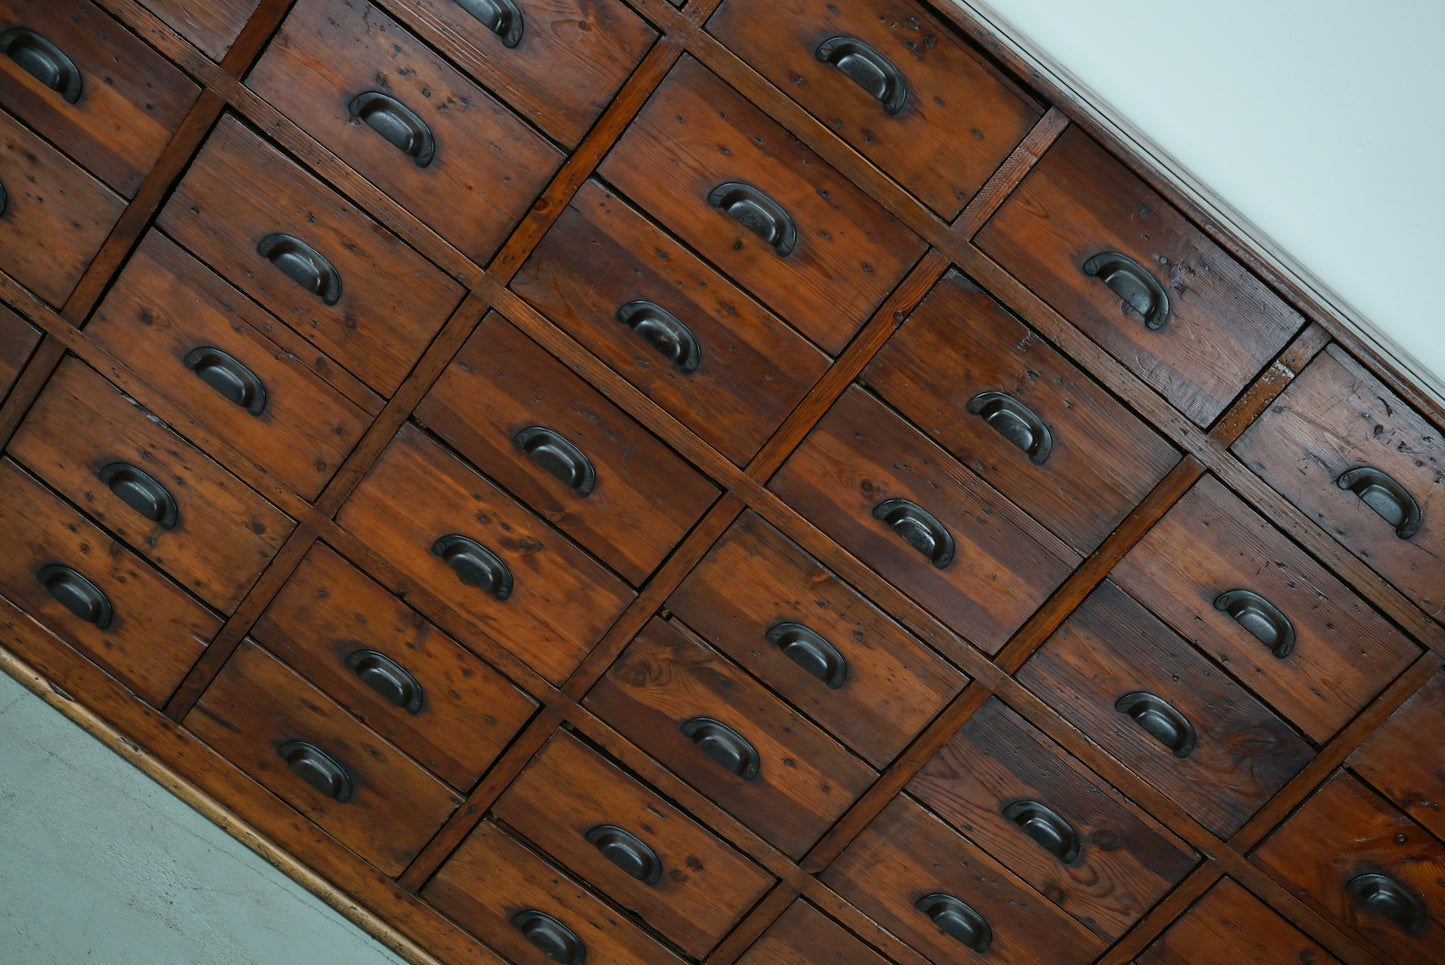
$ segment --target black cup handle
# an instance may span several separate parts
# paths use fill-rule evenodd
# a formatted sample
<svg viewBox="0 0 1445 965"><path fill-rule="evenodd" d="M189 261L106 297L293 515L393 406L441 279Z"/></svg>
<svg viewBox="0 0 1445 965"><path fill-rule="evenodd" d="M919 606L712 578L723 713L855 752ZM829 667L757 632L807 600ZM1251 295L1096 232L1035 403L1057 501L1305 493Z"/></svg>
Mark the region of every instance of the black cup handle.
<svg viewBox="0 0 1445 965"><path fill-rule="evenodd" d="M816 59L837 69L865 92L878 100L887 115L897 115L905 106L909 92L907 82L896 66L887 58L872 47L856 37L834 36L823 41L814 51Z"/></svg>
<svg viewBox="0 0 1445 965"><path fill-rule="evenodd" d="M1095 255L1084 262L1082 269L1085 274L1097 278L1108 287L1132 310L1141 316L1147 328L1158 331L1167 323L1170 313L1170 300L1166 291L1153 275L1135 260L1119 252L1107 251Z"/></svg>
<svg viewBox="0 0 1445 965"><path fill-rule="evenodd" d="M1338 477L1337 484L1340 489L1351 491L1388 523L1395 527L1397 537L1403 540L1409 540L1417 533L1421 523L1421 511L1419 505L1406 489L1388 474L1372 466L1361 466L1349 470Z"/></svg>
<svg viewBox="0 0 1445 965"><path fill-rule="evenodd" d="M1152 693L1138 691L1125 694L1116 701L1115 707L1117 711L1130 717L1138 726L1181 759L1188 757L1197 744L1197 735L1195 729L1185 716L1165 700Z"/></svg>
<svg viewBox="0 0 1445 965"><path fill-rule="evenodd" d="M1368 873L1354 877L1347 882L1345 887L1358 904L1387 918L1408 936L1416 935L1424 929L1427 917L1423 902L1405 885L1389 875L1377 873Z"/></svg>
<svg viewBox="0 0 1445 965"><path fill-rule="evenodd" d="M848 667L846 659L828 640L807 626L793 622L783 622L770 627L765 634L767 641L777 646L783 654L805 671L831 689L840 689L847 681Z"/></svg>
<svg viewBox="0 0 1445 965"><path fill-rule="evenodd" d="M274 233L262 239L257 246L257 252L305 290L317 296L328 306L337 305L342 293L342 282L339 273L329 261L306 242L285 233Z"/></svg>
<svg viewBox="0 0 1445 965"><path fill-rule="evenodd" d="M156 479L138 467L122 461L106 463L98 469L96 475L120 499L144 518L167 530L173 530L178 522L178 506L172 494Z"/></svg>
<svg viewBox="0 0 1445 965"><path fill-rule="evenodd" d="M537 909L525 909L511 916L510 923L522 933L526 940L537 948L549 959L562 965L585 965L586 959L585 945L573 931L555 918Z"/></svg>
<svg viewBox="0 0 1445 965"><path fill-rule="evenodd" d="M268 394L264 383L245 365L227 352L213 346L202 346L188 352L183 359L183 365L225 398L254 416L261 416L266 409Z"/></svg>
<svg viewBox="0 0 1445 965"><path fill-rule="evenodd" d="M616 313L617 320L628 326L662 356L684 374L690 374L696 371L701 362L702 350L697 338L687 326L664 308L646 300L633 300L619 307Z"/></svg>
<svg viewBox="0 0 1445 965"><path fill-rule="evenodd" d="M354 781L349 771L336 759L315 745L303 740L289 740L277 746L277 753L286 763L292 772L320 793L340 803L347 803L354 794Z"/></svg>
<svg viewBox="0 0 1445 965"><path fill-rule="evenodd" d="M517 431L513 437L514 444L545 470L581 497L589 496L596 486L597 476L594 466L585 454L572 443L555 430L541 426L530 426Z"/></svg>
<svg viewBox="0 0 1445 965"><path fill-rule="evenodd" d="M982 418L988 425L1025 454L1036 464L1044 464L1050 456L1052 448L1052 435L1048 427L1033 410L1013 396L995 391L985 391L973 395L966 404L967 411Z"/></svg>
<svg viewBox="0 0 1445 965"><path fill-rule="evenodd" d="M524 20L522 12L512 0L454 0L460 7L498 37L506 48L515 48L519 43L524 33Z"/></svg>
<svg viewBox="0 0 1445 965"><path fill-rule="evenodd" d="M60 94L64 101L71 104L77 103L83 91L83 76L74 61L51 42L32 30L22 27L13 27L0 34L0 50L19 66L46 87Z"/></svg>
<svg viewBox="0 0 1445 965"><path fill-rule="evenodd" d="M944 569L952 562L955 552L955 543L951 534L933 515L908 499L892 498L880 502L873 508L873 517L884 522L906 543L928 559L935 568Z"/></svg>
<svg viewBox="0 0 1445 965"><path fill-rule="evenodd" d="M926 914L942 932L978 953L987 952L992 940L991 928L985 918L968 904L953 896L945 893L933 893L919 898L914 905L915 909Z"/></svg>
<svg viewBox="0 0 1445 965"><path fill-rule="evenodd" d="M1283 659L1291 653L1295 642L1295 631L1290 620L1271 602L1256 592L1246 589L1232 589L1220 594L1214 601L1214 608L1227 614L1268 648L1275 658Z"/></svg>
<svg viewBox="0 0 1445 965"><path fill-rule="evenodd" d="M413 111L393 96L377 91L367 91L355 96L348 105L349 113L366 124L374 131L408 157L420 168L428 167L435 157L435 139L429 126Z"/></svg>
<svg viewBox="0 0 1445 965"><path fill-rule="evenodd" d="M1021 830L1064 864L1072 864L1077 860L1082 850L1080 838L1070 823L1051 808L1037 801L1024 800L1011 803L1002 809L1002 816L1007 820L1013 821Z"/></svg>
<svg viewBox="0 0 1445 965"><path fill-rule="evenodd" d="M707 196L708 204L724 212L772 247L779 257L788 257L796 246L798 235L796 224L783 207L759 189L742 182L725 182L716 186Z"/></svg>
<svg viewBox="0 0 1445 965"><path fill-rule="evenodd" d="M655 886L661 881L663 870L662 863L655 851L635 835L625 829L612 825L597 825L585 832L585 840L596 847L603 857L633 878L650 886Z"/></svg>
<svg viewBox="0 0 1445 965"><path fill-rule="evenodd" d="M113 622L114 612L112 604L104 592L86 577L75 570L62 564L48 564L37 570L37 578L52 596L80 619L93 625L99 630L107 630Z"/></svg>
<svg viewBox="0 0 1445 965"><path fill-rule="evenodd" d="M377 651L369 649L359 649L346 656L344 664L355 673L359 680L390 703L414 715L420 712L424 703L424 690L418 681L407 671L391 658Z"/></svg>
<svg viewBox="0 0 1445 965"><path fill-rule="evenodd" d="M689 739L705 754L726 770L747 781L755 780L760 770L760 758L753 745L728 725L709 717L700 716L689 719L680 725L681 733Z"/></svg>
<svg viewBox="0 0 1445 965"><path fill-rule="evenodd" d="M4 216L8 210L8 193L3 183L4 182L0 182L0 217Z"/></svg>
<svg viewBox="0 0 1445 965"><path fill-rule="evenodd" d="M452 569L463 584L477 587L500 601L506 600L513 592L513 579L510 569L494 553L472 538L459 534L449 534L436 540L431 551L439 557Z"/></svg>

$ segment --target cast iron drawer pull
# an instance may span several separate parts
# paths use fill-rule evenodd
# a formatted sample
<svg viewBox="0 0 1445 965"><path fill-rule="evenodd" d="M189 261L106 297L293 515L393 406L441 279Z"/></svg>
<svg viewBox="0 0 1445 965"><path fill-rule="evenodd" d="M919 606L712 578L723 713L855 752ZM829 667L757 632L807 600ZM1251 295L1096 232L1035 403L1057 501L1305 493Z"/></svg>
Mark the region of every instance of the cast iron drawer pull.
<svg viewBox="0 0 1445 965"><path fill-rule="evenodd" d="M1001 812L1004 818L1013 822L1041 846L1065 864L1072 864L1079 856L1081 849L1080 839L1072 826L1054 810L1037 801L1023 800L1007 805Z"/></svg>
<svg viewBox="0 0 1445 965"><path fill-rule="evenodd" d="M658 885L662 876L662 863L654 850L627 830L613 825L596 825L586 832L585 839L597 848L601 855L633 878L650 886Z"/></svg>
<svg viewBox="0 0 1445 965"><path fill-rule="evenodd" d="M442 559L456 574L462 583L482 589L500 601L508 599L513 589L513 577L507 566L492 552L470 537L458 534L450 534L437 539L432 548L433 553Z"/></svg>
<svg viewBox="0 0 1445 965"><path fill-rule="evenodd" d="M322 794L340 803L347 803L351 798L355 787L349 771L333 757L309 742L298 740L290 740L279 745L277 751L293 773Z"/></svg>
<svg viewBox="0 0 1445 965"><path fill-rule="evenodd" d="M1424 929L1427 917L1423 903L1408 887L1391 876L1377 873L1367 873L1352 878L1346 884L1346 888L1358 904L1387 918L1406 934L1414 936Z"/></svg>
<svg viewBox="0 0 1445 965"><path fill-rule="evenodd" d="M585 454L569 441L554 430L539 425L520 429L513 437L513 443L545 470L582 497L586 497L595 489L597 474L592 464Z"/></svg>
<svg viewBox="0 0 1445 965"><path fill-rule="evenodd" d="M113 621L113 607L107 596L93 582L70 567L60 564L47 564L37 572L37 577L52 597L62 604L81 620L92 624L99 630L107 630Z"/></svg>
<svg viewBox="0 0 1445 965"><path fill-rule="evenodd" d="M787 257L794 250L797 240L797 228L790 215L774 200L755 187L741 182L725 182L712 189L707 198L709 205L720 209L771 246L780 257Z"/></svg>
<svg viewBox="0 0 1445 965"><path fill-rule="evenodd" d="M689 739L704 753L728 771L747 781L753 780L759 775L760 759L754 746L729 726L712 718L699 716L681 723L681 733Z"/></svg>
<svg viewBox="0 0 1445 965"><path fill-rule="evenodd" d="M81 96L83 84L82 74L74 61L52 43L33 31L23 27L13 27L0 34L0 49L13 61L42 84L60 94L67 103L75 104Z"/></svg>
<svg viewBox="0 0 1445 965"><path fill-rule="evenodd" d="M354 672L361 681L390 703L414 715L421 710L424 700L424 690L413 676L388 656L370 649L362 649L353 652L345 658L345 665Z"/></svg>
<svg viewBox="0 0 1445 965"><path fill-rule="evenodd" d="M935 568L944 569L952 562L955 551L954 539L947 529L932 515L911 501L899 498L891 498L878 503L873 510L873 517L888 524L901 539L929 560Z"/></svg>
<svg viewBox="0 0 1445 965"><path fill-rule="evenodd" d="M143 517L168 530L174 529L178 521L178 506L170 492L159 482L147 473L135 466L121 461L107 463L97 471L98 478L108 486L111 492Z"/></svg>
<svg viewBox="0 0 1445 965"><path fill-rule="evenodd" d="M0 217L4 216L8 209L8 194L3 183L4 182L0 182Z"/></svg>
<svg viewBox="0 0 1445 965"><path fill-rule="evenodd" d="M1030 408L1012 396L996 391L984 391L973 396L966 404L967 411L980 417L992 428L1025 454L1036 464L1045 464L1051 452L1052 438L1050 430Z"/></svg>
<svg viewBox="0 0 1445 965"><path fill-rule="evenodd" d="M1339 488L1351 491L1380 516L1394 527L1399 539L1410 540L1417 532L1421 522L1421 512L1418 504L1403 486L1386 473L1372 466L1362 466L1350 470L1342 474L1337 481Z"/></svg>
<svg viewBox="0 0 1445 965"><path fill-rule="evenodd" d="M1113 291L1131 309L1140 315L1148 329L1158 330L1167 323L1170 311L1170 302L1166 291L1149 271L1128 256L1117 252L1102 252L1088 259L1081 267L1085 274L1097 278Z"/></svg>
<svg viewBox="0 0 1445 965"><path fill-rule="evenodd" d="M840 689L846 681L848 669L846 660L831 643L815 631L804 625L791 622L784 622L767 629L765 636L768 641L778 646L783 654L808 673L832 689Z"/></svg>
<svg viewBox="0 0 1445 965"><path fill-rule="evenodd" d="M854 37L835 36L823 41L814 51L817 59L834 67L866 92L878 100L888 115L897 115L905 105L909 93L906 81L895 65L871 46Z"/></svg>
<svg viewBox="0 0 1445 965"><path fill-rule="evenodd" d="M264 412L267 402L267 391L263 383L249 368L229 354L214 346L203 346L189 351L182 363L204 382L234 404L244 409L253 416L259 416Z"/></svg>
<svg viewBox="0 0 1445 965"><path fill-rule="evenodd" d="M633 300L618 308L615 318L628 326L663 357L674 365L684 374L690 374L697 370L702 356L701 346L689 328L669 312L656 304L645 300Z"/></svg>
<svg viewBox="0 0 1445 965"><path fill-rule="evenodd" d="M524 19L520 10L512 0L454 0L457 4L475 19L498 36L505 47L514 49L521 40L524 29Z"/></svg>
<svg viewBox="0 0 1445 965"><path fill-rule="evenodd" d="M331 306L337 304L342 294L342 282L338 272L326 258L305 242L284 233L276 233L267 236L258 243L257 252L304 289L320 297L324 304Z"/></svg>
<svg viewBox="0 0 1445 965"><path fill-rule="evenodd" d="M435 152L435 141L431 129L417 114L394 97L378 91L369 91L357 95L350 102L348 108L350 115L362 121L413 161L417 167L425 168L433 161Z"/></svg>
<svg viewBox="0 0 1445 965"><path fill-rule="evenodd" d="M1291 622L1278 608L1259 594L1246 589L1233 589L1220 594L1214 601L1215 609L1226 613L1245 629L1267 646L1274 657L1282 659L1288 656L1294 647L1295 632Z"/></svg>
<svg viewBox="0 0 1445 965"><path fill-rule="evenodd" d="M983 953L990 947L992 939L991 929L986 919L965 902L945 893L933 893L918 899L914 907L928 916L941 931L977 953Z"/></svg>
<svg viewBox="0 0 1445 965"><path fill-rule="evenodd" d="M1184 715L1163 699L1148 692L1136 691L1121 696L1116 702L1115 707L1117 711L1130 717L1139 727L1166 747L1178 758L1187 758L1197 744L1197 736L1193 727Z"/></svg>

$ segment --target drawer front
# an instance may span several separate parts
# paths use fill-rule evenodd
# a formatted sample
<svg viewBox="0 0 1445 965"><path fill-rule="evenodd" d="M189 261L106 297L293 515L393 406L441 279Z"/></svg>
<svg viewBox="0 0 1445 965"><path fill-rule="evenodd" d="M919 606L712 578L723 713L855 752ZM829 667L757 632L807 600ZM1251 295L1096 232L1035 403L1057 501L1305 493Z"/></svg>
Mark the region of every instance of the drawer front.
<svg viewBox="0 0 1445 965"><path fill-rule="evenodd" d="M294 8L245 83L477 263L487 262L560 166L562 154L489 95L422 45L415 37L365 0L304 0Z"/></svg>
<svg viewBox="0 0 1445 965"><path fill-rule="evenodd" d="M1437 673L1358 748L1348 761L1352 769L1438 837L1445 839L1445 751L1440 742L1440 722L1445 719L1445 670Z"/></svg>
<svg viewBox="0 0 1445 965"><path fill-rule="evenodd" d="M899 795L822 875L822 880L872 918L934 962L964 962L983 956L1002 965L1064 965L1093 961L1106 947L1105 942L1035 893L1016 876L907 797Z"/></svg>
<svg viewBox="0 0 1445 965"><path fill-rule="evenodd" d="M8 55L0 57L0 102L115 190L128 198L134 194L200 93L196 84L98 7L84 0L55 4L0 0L0 45Z"/></svg>
<svg viewBox="0 0 1445 965"><path fill-rule="evenodd" d="M117 221L125 205L122 199L11 117L0 110L0 268L54 307L62 306Z"/></svg>
<svg viewBox="0 0 1445 965"><path fill-rule="evenodd" d="M922 240L693 59L684 56L598 169L598 173L831 355L840 350L925 250Z"/></svg>
<svg viewBox="0 0 1445 965"><path fill-rule="evenodd" d="M593 388L516 329L508 320L493 311L486 317L417 408L415 416L470 461L636 585L642 584L717 497L720 491Z"/></svg>
<svg viewBox="0 0 1445 965"><path fill-rule="evenodd" d="M1440 520L1445 513L1445 450L1440 432L1338 347L1330 346L1303 372L1232 448L1251 469L1438 620L1445 620L1445 524Z"/></svg>
<svg viewBox="0 0 1445 965"><path fill-rule="evenodd" d="M794 902L738 960L739 965L888 965L886 960L811 905L800 899Z"/></svg>
<svg viewBox="0 0 1445 965"><path fill-rule="evenodd" d="M1339 961L1233 880L1226 878L1218 883L1173 924L1135 960L1136 965L1216 965L1220 962L1294 962L1322 965Z"/></svg>
<svg viewBox="0 0 1445 965"><path fill-rule="evenodd" d="M41 338L41 332L7 307L0 305L0 403L4 400Z"/></svg>
<svg viewBox="0 0 1445 965"><path fill-rule="evenodd" d="M10 454L124 541L216 609L232 611L295 526L291 520L225 470L164 427L94 371L73 357L64 360L10 443Z"/></svg>
<svg viewBox="0 0 1445 965"><path fill-rule="evenodd" d="M1310 747L1293 729L1111 582L1104 582L1017 674L1018 679L1118 760L1184 807L1195 819L1223 839L1228 839L1314 756Z"/></svg>
<svg viewBox="0 0 1445 965"><path fill-rule="evenodd" d="M1312 740L1321 744L1352 718L1418 655L1419 649L1350 590L1210 476L1200 481L1114 569L1113 578L1186 638L1227 667L1241 681L1302 730Z"/></svg>
<svg viewBox="0 0 1445 965"><path fill-rule="evenodd" d="M338 515L338 522L460 614L482 627L490 636L556 684L567 677L632 599L632 591L593 560L412 426L405 425ZM446 614L430 614L441 621Z"/></svg>
<svg viewBox="0 0 1445 965"><path fill-rule="evenodd" d="M174 30L216 61L222 60L260 3L260 0L139 0L142 4Z"/></svg>
<svg viewBox="0 0 1445 965"><path fill-rule="evenodd" d="M735 463L745 465L827 368L827 357L621 199L588 180L515 277L511 287L630 382Z"/></svg>
<svg viewBox="0 0 1445 965"><path fill-rule="evenodd" d="M220 122L159 217L162 229L355 375L385 395L393 392L461 299L464 290L378 224L247 130L228 114Z"/></svg>
<svg viewBox="0 0 1445 965"><path fill-rule="evenodd" d="M747 512L667 600L673 613L714 647L728 655L878 768L886 767L961 688L968 679L758 516Z"/></svg>
<svg viewBox="0 0 1445 965"><path fill-rule="evenodd" d="M884 170L946 220L952 220L1041 116L1043 107L970 49L921 5L902 0L727 0L708 22L707 29L844 140Z"/></svg>
<svg viewBox="0 0 1445 965"><path fill-rule="evenodd" d="M532 716L536 702L326 546L317 543L253 628L252 636L286 664L377 733L456 788L464 791L472 786Z"/></svg>
<svg viewBox="0 0 1445 965"><path fill-rule="evenodd" d="M220 620L176 586L70 509L8 458L0 460L0 529L6 543L0 555L0 593L110 673L152 706L162 706L221 627Z"/></svg>
<svg viewBox="0 0 1445 965"><path fill-rule="evenodd" d="M1199 425L1209 425L1304 323L1300 315L1077 127L1064 134L977 237L976 244Z"/></svg>
<svg viewBox="0 0 1445 965"><path fill-rule="evenodd" d="M1193 868L1196 858L1188 846L1127 802L996 699L990 698L909 784L909 791L1065 911L1103 938L1115 940Z"/></svg>
<svg viewBox="0 0 1445 965"><path fill-rule="evenodd" d="M1178 451L960 273L949 272L866 369L862 380L958 459L1081 553L1093 551L1180 460Z"/></svg>
<svg viewBox="0 0 1445 965"><path fill-rule="evenodd" d="M839 400L774 478L769 487L845 547L985 651L995 653L1080 561L1080 556L868 394L854 386Z"/></svg>
<svg viewBox="0 0 1445 965"><path fill-rule="evenodd" d="M658 796L568 734L558 730L494 806L494 815L648 923L693 957L703 958L775 882L774 878Z"/></svg>
<svg viewBox="0 0 1445 965"><path fill-rule="evenodd" d="M241 770L389 876L399 875L462 799L264 651L244 640L183 721L184 726Z"/></svg>
<svg viewBox="0 0 1445 965"><path fill-rule="evenodd" d="M876 773L702 643L656 618L644 629L587 697L585 704L627 738L796 859L806 852L876 778Z"/></svg>

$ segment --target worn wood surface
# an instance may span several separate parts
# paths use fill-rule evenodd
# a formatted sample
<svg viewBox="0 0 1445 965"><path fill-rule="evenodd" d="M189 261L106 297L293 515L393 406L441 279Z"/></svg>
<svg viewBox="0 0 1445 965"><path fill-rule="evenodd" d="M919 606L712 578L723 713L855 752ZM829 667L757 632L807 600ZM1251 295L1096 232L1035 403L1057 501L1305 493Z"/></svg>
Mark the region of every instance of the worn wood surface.
<svg viewBox="0 0 1445 965"><path fill-rule="evenodd" d="M1336 959L1237 883L1227 878L1220 881L1141 955L1134 960L1140 965L1210 965L1222 961L1294 961L1324 965Z"/></svg>
<svg viewBox="0 0 1445 965"><path fill-rule="evenodd" d="M1438 837L1445 839L1445 817L1441 814L1445 803L1445 750L1441 747L1439 725L1445 717L1445 672L1437 672L1418 692L1407 701L1348 758L1351 769Z"/></svg>
<svg viewBox="0 0 1445 965"><path fill-rule="evenodd" d="M8 308L0 304L0 401L4 400L24 369L34 350L41 341L42 333Z"/></svg>
<svg viewBox="0 0 1445 965"><path fill-rule="evenodd" d="M797 900L787 910L737 962L741 965L885 965L886 960L805 901Z"/></svg>

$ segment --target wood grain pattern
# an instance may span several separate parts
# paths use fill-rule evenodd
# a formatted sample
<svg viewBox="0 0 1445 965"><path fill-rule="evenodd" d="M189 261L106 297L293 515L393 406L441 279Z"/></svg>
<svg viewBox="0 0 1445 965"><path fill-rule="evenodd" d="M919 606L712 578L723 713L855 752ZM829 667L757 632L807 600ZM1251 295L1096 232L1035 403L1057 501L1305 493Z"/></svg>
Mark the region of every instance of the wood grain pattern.
<svg viewBox="0 0 1445 965"><path fill-rule="evenodd" d="M1295 962L1322 965L1337 960L1236 882L1227 878L1220 881L1135 960L1138 965L1211 965L1218 962Z"/></svg>
<svg viewBox="0 0 1445 965"><path fill-rule="evenodd" d="M219 62L224 58L259 5L261 0L141 0L146 7L173 29L199 48L212 59Z"/></svg>
<svg viewBox="0 0 1445 965"><path fill-rule="evenodd" d="M4 305L0 305L0 402L3 402L29 360L32 353L41 340L42 333Z"/></svg>
<svg viewBox="0 0 1445 965"><path fill-rule="evenodd" d="M1445 670L1437 673L1369 737L1349 758L1349 765L1355 772L1437 836L1445 840L1445 817L1441 814L1445 803L1445 750L1441 746L1438 726L1445 712Z"/></svg>
<svg viewBox="0 0 1445 965"><path fill-rule="evenodd" d="M784 913L738 961L738 965L886 965L886 960L805 901L796 900Z"/></svg>

